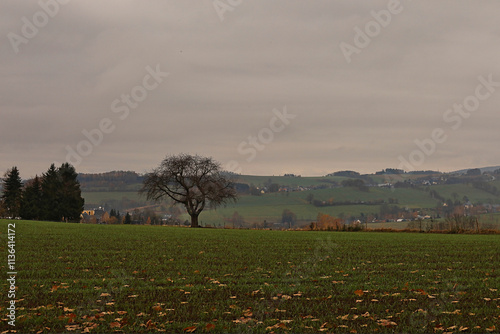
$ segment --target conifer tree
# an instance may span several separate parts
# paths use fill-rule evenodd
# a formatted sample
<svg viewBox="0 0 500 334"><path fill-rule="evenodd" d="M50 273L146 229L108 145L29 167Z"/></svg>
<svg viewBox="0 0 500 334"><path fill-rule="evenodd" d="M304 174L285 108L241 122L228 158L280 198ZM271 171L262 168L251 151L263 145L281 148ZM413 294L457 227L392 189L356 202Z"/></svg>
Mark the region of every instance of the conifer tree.
<svg viewBox="0 0 500 334"><path fill-rule="evenodd" d="M41 220L60 221L62 216L60 211L61 201L62 203L61 192L62 184L60 176L54 164L52 164L47 171L47 172L43 174L42 183L42 187L43 197L41 209Z"/></svg>
<svg viewBox="0 0 500 334"><path fill-rule="evenodd" d="M73 166L68 163L63 163L60 168L56 168L54 164L51 165L47 172L43 174L42 183L42 201L40 219L44 220L59 221L79 221L82 212L84 207L84 200L81 196L81 190L79 181L77 179L77 174Z"/></svg>
<svg viewBox="0 0 500 334"><path fill-rule="evenodd" d="M14 166L14 167L6 172L3 181L3 193L1 197L2 207L3 205L4 209L10 217L18 217L21 205L22 193L22 181L20 177L18 168Z"/></svg>
<svg viewBox="0 0 500 334"><path fill-rule="evenodd" d="M24 219L37 220L41 219L42 205L43 197L41 181L37 175L30 183L26 185L23 194L21 204L20 216Z"/></svg>
<svg viewBox="0 0 500 334"><path fill-rule="evenodd" d="M58 171L62 187L60 189L60 196L61 200L59 210L60 220L71 221L79 221L82 212L84 208L84 200L81 196L81 191L80 184L77 178L78 174L76 172L74 167L68 163L63 163Z"/></svg>

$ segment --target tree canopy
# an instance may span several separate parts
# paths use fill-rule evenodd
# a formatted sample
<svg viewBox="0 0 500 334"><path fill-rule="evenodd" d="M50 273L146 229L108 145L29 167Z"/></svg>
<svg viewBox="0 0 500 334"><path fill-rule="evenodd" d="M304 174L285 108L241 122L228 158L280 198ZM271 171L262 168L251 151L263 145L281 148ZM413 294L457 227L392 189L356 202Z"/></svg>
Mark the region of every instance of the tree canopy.
<svg viewBox="0 0 500 334"><path fill-rule="evenodd" d="M207 206L213 208L217 207L237 198L237 194L234 185L229 175L222 170L220 164L209 157L203 157L196 155L181 154L177 155L168 156L162 161L160 165L145 177L143 186L140 192L146 195L148 200L152 200L159 201L166 198L171 200L176 204L183 204L191 218L191 227L199 227L198 218L200 214Z"/></svg>

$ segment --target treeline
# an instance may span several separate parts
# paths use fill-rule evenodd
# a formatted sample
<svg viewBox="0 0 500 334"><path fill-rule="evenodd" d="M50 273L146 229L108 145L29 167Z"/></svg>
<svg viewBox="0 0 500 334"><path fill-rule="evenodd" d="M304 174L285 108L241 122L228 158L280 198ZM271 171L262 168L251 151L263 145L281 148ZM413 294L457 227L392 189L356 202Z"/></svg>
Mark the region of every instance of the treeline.
<svg viewBox="0 0 500 334"><path fill-rule="evenodd" d="M14 167L7 171L2 179L3 193L0 199L0 217L19 218L30 220L71 221L79 222L84 206L84 200L81 196L80 184L77 178L77 174L74 167L68 163L64 163L57 169L54 164L40 177L36 176L35 178L24 183L20 177L18 168Z"/></svg>
<svg viewBox="0 0 500 334"><path fill-rule="evenodd" d="M365 201L358 200L354 201L348 200L342 201L338 201L330 200L326 201L316 200L312 200L312 204L317 207L337 206L354 205L380 205L386 203L384 199L377 199L373 200Z"/></svg>
<svg viewBox="0 0 500 334"><path fill-rule="evenodd" d="M137 185L138 188L142 184L144 176L142 176L132 171L110 171L112 172L88 174L79 174L78 179L81 185L82 190L87 191L138 191L132 186Z"/></svg>
<svg viewBox="0 0 500 334"><path fill-rule="evenodd" d="M343 187L351 187L356 188L361 191L368 192L369 190L368 186L365 183L362 179L349 179L347 180L343 180L341 184L342 184Z"/></svg>

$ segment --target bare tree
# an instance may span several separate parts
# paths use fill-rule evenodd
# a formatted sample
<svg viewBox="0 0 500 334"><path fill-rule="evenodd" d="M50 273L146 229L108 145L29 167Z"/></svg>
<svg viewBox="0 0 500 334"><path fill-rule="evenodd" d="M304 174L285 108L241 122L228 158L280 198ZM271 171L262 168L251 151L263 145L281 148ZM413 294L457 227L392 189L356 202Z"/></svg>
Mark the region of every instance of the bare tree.
<svg viewBox="0 0 500 334"><path fill-rule="evenodd" d="M155 169L145 177L144 184L140 192L147 195L147 200L152 200L159 201L165 198L169 198L173 200L175 204L183 204L191 218L191 227L198 227L198 218L201 212L208 206L214 208L227 203L232 200L236 201L237 196L234 184L230 179L227 173L222 170L220 164L211 158L203 157L196 155L179 154L181 155L167 156L161 163L159 167Z"/></svg>

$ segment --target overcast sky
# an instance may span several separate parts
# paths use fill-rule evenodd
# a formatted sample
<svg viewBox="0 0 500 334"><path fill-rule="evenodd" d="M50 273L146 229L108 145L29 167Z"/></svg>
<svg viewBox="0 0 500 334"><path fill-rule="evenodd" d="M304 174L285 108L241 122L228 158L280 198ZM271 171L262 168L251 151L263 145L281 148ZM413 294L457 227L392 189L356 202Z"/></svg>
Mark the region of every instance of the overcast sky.
<svg viewBox="0 0 500 334"><path fill-rule="evenodd" d="M290 173L312 176L348 169L368 173L385 168L426 169L449 171L466 168L500 165L500 114L500 26L498 22L500 2L492 1L314 1L276 0L128 1L48 0L32 1L2 0L0 7L0 173L16 165L24 179L45 172L51 163L72 162L79 172L101 172L115 170L149 171L169 154L187 153L211 156L227 168L246 174L275 175Z"/></svg>

